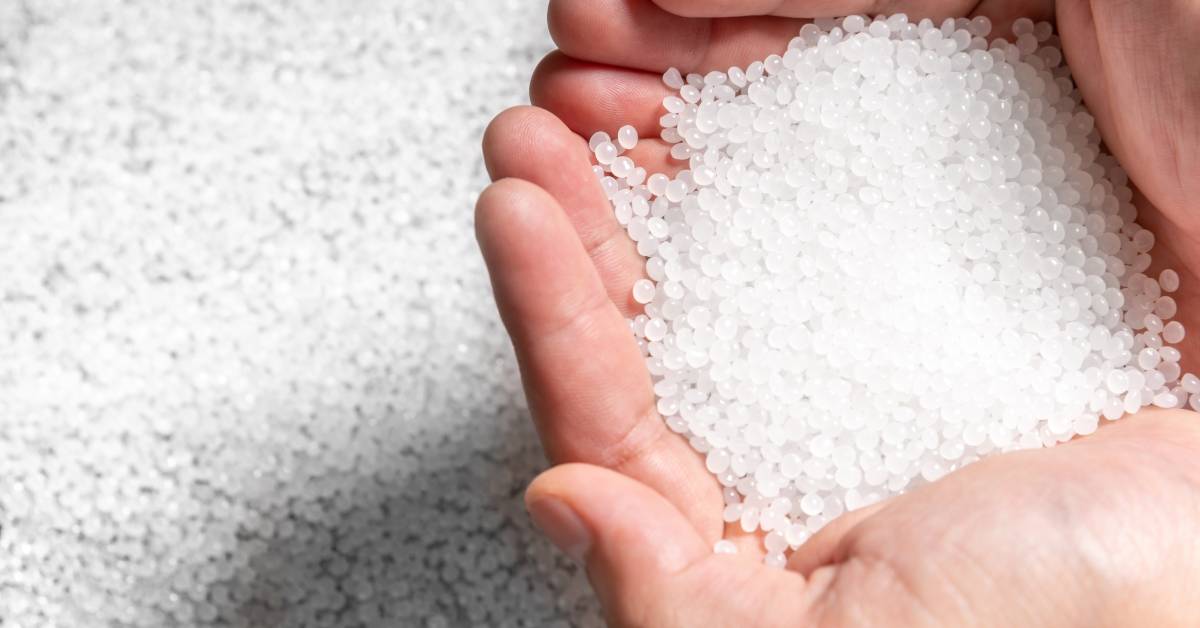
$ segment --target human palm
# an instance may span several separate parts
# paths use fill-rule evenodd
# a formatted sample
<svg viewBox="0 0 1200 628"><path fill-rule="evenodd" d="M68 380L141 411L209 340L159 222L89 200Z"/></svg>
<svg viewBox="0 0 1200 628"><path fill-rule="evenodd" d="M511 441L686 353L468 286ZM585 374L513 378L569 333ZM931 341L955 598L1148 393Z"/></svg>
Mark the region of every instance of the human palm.
<svg viewBox="0 0 1200 628"><path fill-rule="evenodd" d="M530 92L536 107L518 107L498 116L483 140L488 169L496 181L478 201L477 230L503 318L514 342L534 418L553 468L533 483L527 497L533 517L561 547L583 559L611 622L618 625L1087 625L1195 623L1200 552L1193 541L1200 529L1200 426L1189 412L1152 411L1062 447L994 456L900 497L838 518L795 552L786 571L763 566L759 540L721 522L722 489L684 439L670 432L656 412L651 382L624 318L638 311L630 286L643 275L642 264L591 172L585 134L631 122L643 136L655 137L665 88L658 77L670 65L692 72L741 65L783 48L806 17L884 10L917 16L988 15L1003 33L1015 17L1057 18L1068 60L1109 146L1139 185L1140 221L1159 235L1154 259L1182 271L1181 318L1194 311L1200 221L1186 206L1200 191L1200 77L1188 61L1200 53L1200 7L1184 2L1086 2L918 0L888 2L829 0L551 0L550 28L560 48L539 65ZM677 171L662 141L644 138L630 156L653 173ZM712 554L712 543L725 536L741 547L735 556Z"/></svg>

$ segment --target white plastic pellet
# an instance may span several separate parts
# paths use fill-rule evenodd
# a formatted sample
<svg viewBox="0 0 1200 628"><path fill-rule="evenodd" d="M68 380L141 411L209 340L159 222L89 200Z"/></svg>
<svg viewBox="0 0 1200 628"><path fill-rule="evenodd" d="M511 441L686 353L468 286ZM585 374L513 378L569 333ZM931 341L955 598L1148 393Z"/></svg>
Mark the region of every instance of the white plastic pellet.
<svg viewBox="0 0 1200 628"><path fill-rule="evenodd" d="M627 150L633 149L637 144L639 139L636 129L630 125L624 125L618 131L618 142L621 148Z"/></svg>
<svg viewBox="0 0 1200 628"><path fill-rule="evenodd" d="M645 304L650 303L654 299L656 292L656 288L654 282L646 279L636 281L633 290L633 294L635 301L641 304Z"/></svg>
<svg viewBox="0 0 1200 628"><path fill-rule="evenodd" d="M785 567L787 563L787 557L782 551L775 553L770 553L765 557L764 562L767 566L774 568L781 569Z"/></svg>
<svg viewBox="0 0 1200 628"><path fill-rule="evenodd" d="M671 67L663 74L663 81L670 89L678 90L685 85L683 76L677 68Z"/></svg>
<svg viewBox="0 0 1200 628"><path fill-rule="evenodd" d="M729 555L736 554L738 550L737 546L731 541L722 539L724 540L717 541L714 545L713 552L716 554L724 554Z"/></svg>
<svg viewBox="0 0 1200 628"><path fill-rule="evenodd" d="M610 136L607 132L601 131L597 131L591 135L588 142L589 150L595 151L600 145L611 140Z"/></svg>
<svg viewBox="0 0 1200 628"><path fill-rule="evenodd" d="M597 162L601 165L610 165L615 161L619 153L619 149L610 141L606 139L600 142L594 149L594 155Z"/></svg>
<svg viewBox="0 0 1200 628"><path fill-rule="evenodd" d="M1171 269L1165 269L1160 274L1159 279L1159 283L1163 291L1169 293L1177 291L1180 286L1180 278L1178 273Z"/></svg>

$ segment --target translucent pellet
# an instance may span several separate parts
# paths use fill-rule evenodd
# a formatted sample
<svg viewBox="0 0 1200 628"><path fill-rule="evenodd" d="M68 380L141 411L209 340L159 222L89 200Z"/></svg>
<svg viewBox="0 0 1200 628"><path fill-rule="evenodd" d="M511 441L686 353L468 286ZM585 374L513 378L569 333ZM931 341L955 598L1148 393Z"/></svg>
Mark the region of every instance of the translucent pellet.
<svg viewBox="0 0 1200 628"><path fill-rule="evenodd" d="M610 172L616 177L620 179L628 178L632 174L635 169L634 163L630 158L621 156L612 161Z"/></svg>
<svg viewBox="0 0 1200 628"><path fill-rule="evenodd" d="M1200 379L1182 371L1184 328L1177 320L1179 275L1169 269L1149 277L1156 235L1136 224L1126 172L1104 150L1047 25L1020 18L1013 24L1014 41L978 42L992 30L986 19L910 24L905 16L849 17L807 25L786 50L745 67L663 77L676 93L663 99L662 136L681 169L631 183L628 164L616 162L606 135L593 147L618 219L646 257L647 276L631 288L647 313L630 324L648 363L662 418L703 454L706 468L741 497L723 507L722 518L748 532L765 532L766 563L782 566L787 553L840 515L940 478L989 454L1064 441L1149 406L1173 408L1200 404Z"/></svg>
<svg viewBox="0 0 1200 628"><path fill-rule="evenodd" d="M713 552L716 554L724 554L728 555L737 554L738 550L737 546L733 542L723 539L714 544Z"/></svg>
<svg viewBox="0 0 1200 628"><path fill-rule="evenodd" d="M607 132L601 131L597 131L591 135L588 142L589 150L595 151L600 145L611 140L610 136Z"/></svg>
<svg viewBox="0 0 1200 628"><path fill-rule="evenodd" d="M1173 394L1169 392L1161 392L1153 398L1153 405L1160 408L1173 408L1177 406L1178 402L1178 398Z"/></svg>
<svg viewBox="0 0 1200 628"><path fill-rule="evenodd" d="M638 144L638 134L635 128L630 125L623 125L618 131L618 142L621 148L628 150L632 149Z"/></svg>
<svg viewBox="0 0 1200 628"><path fill-rule="evenodd" d="M595 147L593 152L596 160L600 165L610 165L617 159L619 152L618 148L609 140L604 140Z"/></svg>
<svg viewBox="0 0 1200 628"><path fill-rule="evenodd" d="M1164 292L1174 292L1180 288L1180 278L1178 273L1171 269L1164 269L1159 276L1159 284Z"/></svg>
<svg viewBox="0 0 1200 628"><path fill-rule="evenodd" d="M1109 372L1106 379L1106 385L1109 391L1114 394L1120 394L1126 392L1129 388L1129 379L1127 374L1122 370L1117 369Z"/></svg>
<svg viewBox="0 0 1200 628"><path fill-rule="evenodd" d="M662 319L654 318L646 323L644 330L644 334L646 339L652 342L660 341L665 338L668 330L666 323Z"/></svg>
<svg viewBox="0 0 1200 628"><path fill-rule="evenodd" d="M682 74L677 68L671 67L663 74L663 81L666 86L672 89L677 90L684 86L684 80Z"/></svg>
<svg viewBox="0 0 1200 628"><path fill-rule="evenodd" d="M633 296L635 301L642 304L650 303L654 299L656 292L654 281L643 279L636 282L633 289Z"/></svg>
<svg viewBox="0 0 1200 628"><path fill-rule="evenodd" d="M1138 365L1144 370L1149 370L1155 368L1159 363L1161 359L1157 350L1153 348L1147 348L1142 350L1138 355Z"/></svg>

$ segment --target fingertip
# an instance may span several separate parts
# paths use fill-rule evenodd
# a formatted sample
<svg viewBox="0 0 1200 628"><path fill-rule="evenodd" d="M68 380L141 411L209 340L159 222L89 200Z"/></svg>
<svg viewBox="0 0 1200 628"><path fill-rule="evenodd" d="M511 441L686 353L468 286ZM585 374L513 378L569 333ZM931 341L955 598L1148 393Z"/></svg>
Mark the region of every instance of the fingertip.
<svg viewBox="0 0 1200 628"><path fill-rule="evenodd" d="M664 10L649 0L552 0L550 6L550 31L555 43L562 52L573 58L611 65L661 72L671 66L692 67L705 53L711 32L709 21L688 19Z"/></svg>
<svg viewBox="0 0 1200 628"><path fill-rule="evenodd" d="M572 59L557 49L543 56L535 66L531 76L530 89L530 100L538 107L536 97L543 95L547 90L540 86L545 84L544 77L555 73L565 66Z"/></svg>
<svg viewBox="0 0 1200 628"><path fill-rule="evenodd" d="M499 149L504 145L502 139L512 124L519 121L520 112L528 106L521 105L505 109L491 120L485 129L481 139L481 146L485 167L492 181L497 181L504 177L497 172L496 159L500 156Z"/></svg>
<svg viewBox="0 0 1200 628"><path fill-rule="evenodd" d="M527 507L534 502L549 499L556 499L565 500L577 492L577 486L586 489L586 482L591 481L593 474L588 470L599 468L583 463L564 463L555 466L539 474L531 481L524 494L524 502Z"/></svg>
<svg viewBox="0 0 1200 628"><path fill-rule="evenodd" d="M561 501L577 513L596 539L598 560L607 564L607 568L629 573L645 570L662 575L677 571L709 553L707 545L691 522L669 501L655 490L623 474L598 466L580 463L570 463L556 466L538 476L525 492L525 505L549 499Z"/></svg>
<svg viewBox="0 0 1200 628"><path fill-rule="evenodd" d="M569 475L556 468L539 475L527 488L524 498L526 509L535 526L557 547L575 561L582 564L588 560L594 543L595 534L590 523L586 523L565 495L571 493L571 487L560 485L562 481L569 481Z"/></svg>
<svg viewBox="0 0 1200 628"><path fill-rule="evenodd" d="M609 206L592 170L586 142L576 134L554 113L538 106L524 105L510 108L498 115L489 125L484 134L484 158L489 173L493 179L513 177L532 182L548 192L570 213L580 206L600 210ZM573 221L582 232L586 232L592 219L602 217L615 222L610 213L588 214L589 221Z"/></svg>
<svg viewBox="0 0 1200 628"><path fill-rule="evenodd" d="M494 180L512 176L515 162L528 159L531 151L536 150L557 153L564 151L576 151L579 147L566 140L577 139L554 114L540 107L528 105L517 105L504 110L489 123L483 135L482 143L485 165L490 177Z"/></svg>
<svg viewBox="0 0 1200 628"><path fill-rule="evenodd" d="M605 292L621 313L631 316L637 311L630 292L632 285L641 277L644 261L637 253L635 243L627 237L614 215L612 207L594 173L586 141L565 125L554 113L535 106L520 106L503 111L489 126L484 135L485 162L493 179L513 177L536 184L552 196L560 212L565 216L603 283Z"/></svg>
<svg viewBox="0 0 1200 628"><path fill-rule="evenodd" d="M891 502L884 501L843 514L829 523L790 555L787 568L809 579L819 569L838 562L847 546L847 539L852 535L859 524L875 515Z"/></svg>
<svg viewBox="0 0 1200 628"><path fill-rule="evenodd" d="M564 72L568 72L571 66L580 63L564 54L559 50L554 50L543 57L536 65L531 76L529 88L529 98L533 106L552 112L556 115L561 115L561 111L556 111L555 104L565 102L573 102L578 98L576 94L562 92L570 89L570 85L559 79Z"/></svg>
<svg viewBox="0 0 1200 628"><path fill-rule="evenodd" d="M536 105L552 112L569 128L583 139L595 131L602 130L614 135L619 127L626 124L632 125L642 137L657 135L661 128L662 99L670 93L658 74L577 60L557 51L546 56L534 71L530 86L530 100Z"/></svg>
<svg viewBox="0 0 1200 628"><path fill-rule="evenodd" d="M488 184L480 194L476 202L475 207L477 222L486 214L494 212L503 211L510 205L509 201L515 197L528 192L528 188L537 186L520 179L509 177L505 177Z"/></svg>
<svg viewBox="0 0 1200 628"><path fill-rule="evenodd" d="M755 16L812 17L824 14L839 15L860 11L867 7L852 4L848 5L845 0L812 2L808 0L650 0L659 8L674 15L687 18L721 18Z"/></svg>
<svg viewBox="0 0 1200 628"><path fill-rule="evenodd" d="M619 624L663 625L662 618L673 618L667 625L745 625L768 626L805 625L811 601L805 594L805 579L793 572L768 568L752 556L714 556L711 546L670 502L648 487L612 470L581 464L559 466L538 476L525 495L527 503L543 509L540 518L552 521L553 533L546 532L562 550L586 557L589 576L609 613ZM571 528L572 517L545 517L546 507L562 504L574 511L587 532L586 550L580 553L579 534L563 533Z"/></svg>
<svg viewBox="0 0 1200 628"><path fill-rule="evenodd" d="M508 232L535 230L537 225L545 221L548 208L554 208L554 199L546 191L535 184L518 178L503 177L490 184L480 193L475 206L475 232L477 241L486 260L494 251L494 243Z"/></svg>
<svg viewBox="0 0 1200 628"><path fill-rule="evenodd" d="M679 17L694 18L724 17L732 15L743 15L744 11L732 11L721 3L708 0L697 4L694 0L651 0L654 4L663 10Z"/></svg>
<svg viewBox="0 0 1200 628"><path fill-rule="evenodd" d="M547 25L551 40L561 49L564 41L569 41L571 25L577 22L576 16L579 4L571 0L550 0L547 9Z"/></svg>

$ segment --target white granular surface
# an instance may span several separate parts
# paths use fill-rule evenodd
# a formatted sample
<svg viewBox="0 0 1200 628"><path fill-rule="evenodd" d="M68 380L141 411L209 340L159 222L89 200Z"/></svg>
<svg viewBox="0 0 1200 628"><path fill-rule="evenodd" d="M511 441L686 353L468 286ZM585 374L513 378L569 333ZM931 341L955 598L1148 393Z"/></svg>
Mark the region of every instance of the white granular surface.
<svg viewBox="0 0 1200 628"><path fill-rule="evenodd" d="M687 167L675 177L647 173L621 152L637 143L632 127L591 137L597 173L645 263L647 276L631 289L646 312L630 321L655 383L659 411L671 428L687 436L725 489L724 519L749 531L764 530L768 564L783 566L785 554L841 513L871 504L996 452L1055 445L1147 406L1200 408L1200 380L1181 372L1178 344L1186 332L1175 317L1178 276L1170 269L1148 276L1155 235L1139 226L1125 172L1103 152L1093 118L1081 104L1050 25L1017 20L1014 42L990 41L987 18L912 22L900 15L870 20L857 16L806 25L781 53L742 68L683 76L671 69L663 80L679 92L663 100L662 137Z"/></svg>
<svg viewBox="0 0 1200 628"><path fill-rule="evenodd" d="M549 46L542 1L308 0L116 1L2 0L0 8L0 622L7 628L130 626L562 626L596 621L586 583L531 531L519 496L544 461L528 423L507 340L497 320L470 226L473 200L485 183L477 140L491 114L524 100L529 71Z"/></svg>

